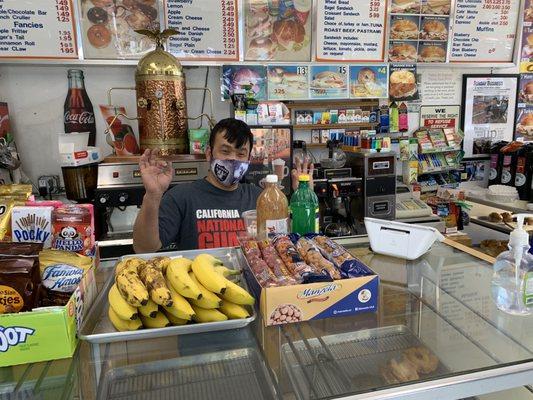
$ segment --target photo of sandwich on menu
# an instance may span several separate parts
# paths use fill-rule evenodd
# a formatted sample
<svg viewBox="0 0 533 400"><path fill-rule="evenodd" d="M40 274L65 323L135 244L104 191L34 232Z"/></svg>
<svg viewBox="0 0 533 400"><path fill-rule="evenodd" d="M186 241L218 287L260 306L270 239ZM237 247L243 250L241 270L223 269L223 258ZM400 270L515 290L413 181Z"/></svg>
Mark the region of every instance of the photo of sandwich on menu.
<svg viewBox="0 0 533 400"><path fill-rule="evenodd" d="M387 65L383 65L379 66L350 66L350 98L387 98L387 80L388 72Z"/></svg>
<svg viewBox="0 0 533 400"><path fill-rule="evenodd" d="M416 69L416 65L410 64L398 64L396 65L391 65L389 71L390 71L389 84L389 97L393 100L415 100L419 97L417 88Z"/></svg>
<svg viewBox="0 0 533 400"><path fill-rule="evenodd" d="M448 18L444 17L422 17L420 34L419 38L422 40L447 41L448 37Z"/></svg>
<svg viewBox="0 0 533 400"><path fill-rule="evenodd" d="M244 0L245 28L245 60L258 61L268 60L287 61L309 61L311 54L311 12L312 0L275 1L259 0Z"/></svg>
<svg viewBox="0 0 533 400"><path fill-rule="evenodd" d="M390 38L393 39L403 40L410 39L418 39L419 35L418 16L391 16L391 23Z"/></svg>
<svg viewBox="0 0 533 400"><path fill-rule="evenodd" d="M282 100L307 99L309 95L308 70L308 66L279 66L269 65L267 70L268 82L268 96L269 100Z"/></svg>
<svg viewBox="0 0 533 400"><path fill-rule="evenodd" d="M418 52L417 50L418 42L414 41L407 41L405 42L390 42L389 47L389 61L396 62L417 62L417 57Z"/></svg>
<svg viewBox="0 0 533 400"><path fill-rule="evenodd" d="M310 83L310 98L325 98L332 97L343 98L348 97L348 66L311 66Z"/></svg>
<svg viewBox="0 0 533 400"><path fill-rule="evenodd" d="M420 13L420 9L421 5L419 0L392 0L391 12L400 14L405 13L411 13L416 14Z"/></svg>
<svg viewBox="0 0 533 400"><path fill-rule="evenodd" d="M451 8L451 0L422 0L422 14L441 15L449 15Z"/></svg>
<svg viewBox="0 0 533 400"><path fill-rule="evenodd" d="M446 43L440 42L419 42L419 50L418 61L421 62L431 63L432 62L446 62Z"/></svg>

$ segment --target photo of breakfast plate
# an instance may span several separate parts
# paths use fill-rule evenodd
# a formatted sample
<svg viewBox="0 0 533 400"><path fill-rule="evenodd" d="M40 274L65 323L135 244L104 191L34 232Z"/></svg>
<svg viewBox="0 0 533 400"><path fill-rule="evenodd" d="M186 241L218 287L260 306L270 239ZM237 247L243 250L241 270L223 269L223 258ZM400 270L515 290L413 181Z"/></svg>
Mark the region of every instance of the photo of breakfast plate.
<svg viewBox="0 0 533 400"><path fill-rule="evenodd" d="M244 24L245 60L254 61L265 61L269 60L286 61L309 61L311 56L311 37L312 33L310 13L311 13L312 0L296 0L289 2L280 1L272 2L265 0L244 0Z"/></svg>
<svg viewBox="0 0 533 400"><path fill-rule="evenodd" d="M84 55L88 58L138 58L147 52L154 49L154 42L146 37L135 32L140 29L159 30L160 28L158 3L154 0L81 0L82 24L82 32Z"/></svg>
<svg viewBox="0 0 533 400"><path fill-rule="evenodd" d="M283 66L269 65L267 70L268 84L268 100L275 100L307 99L309 95L308 66Z"/></svg>
<svg viewBox="0 0 533 400"><path fill-rule="evenodd" d="M341 98L348 97L348 66L311 66L310 77L310 98L341 97Z"/></svg>
<svg viewBox="0 0 533 400"><path fill-rule="evenodd" d="M391 16L391 23L390 38L399 40L414 39L418 39L419 35L419 16Z"/></svg>

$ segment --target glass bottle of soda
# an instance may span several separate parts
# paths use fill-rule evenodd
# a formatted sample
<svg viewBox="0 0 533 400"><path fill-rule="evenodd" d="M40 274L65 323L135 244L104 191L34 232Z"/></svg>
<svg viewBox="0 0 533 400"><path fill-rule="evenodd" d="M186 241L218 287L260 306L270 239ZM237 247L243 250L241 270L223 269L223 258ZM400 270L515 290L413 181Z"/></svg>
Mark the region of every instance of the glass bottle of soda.
<svg viewBox="0 0 533 400"><path fill-rule="evenodd" d="M96 128L94 112L92 104L85 89L83 70L70 69L68 72L69 90L64 105L64 125L65 133L78 132L89 132L88 146L95 146L96 136Z"/></svg>
<svg viewBox="0 0 533 400"><path fill-rule="evenodd" d="M291 197L290 203L291 225L291 232L300 234L313 233L319 233L319 205L317 196L309 186L310 176L303 174L299 176L299 184L298 188Z"/></svg>

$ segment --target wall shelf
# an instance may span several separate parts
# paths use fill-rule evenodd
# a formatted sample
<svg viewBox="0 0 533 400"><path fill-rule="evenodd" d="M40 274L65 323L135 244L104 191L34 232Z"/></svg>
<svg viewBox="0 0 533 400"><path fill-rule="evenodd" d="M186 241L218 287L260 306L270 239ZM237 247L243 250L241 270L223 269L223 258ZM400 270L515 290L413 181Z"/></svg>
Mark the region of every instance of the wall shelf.
<svg viewBox="0 0 533 400"><path fill-rule="evenodd" d="M324 124L301 124L293 125L293 130L302 130L323 129L340 129L356 127L367 127L371 128L377 126L377 123L369 123L355 122L353 123L346 123Z"/></svg>

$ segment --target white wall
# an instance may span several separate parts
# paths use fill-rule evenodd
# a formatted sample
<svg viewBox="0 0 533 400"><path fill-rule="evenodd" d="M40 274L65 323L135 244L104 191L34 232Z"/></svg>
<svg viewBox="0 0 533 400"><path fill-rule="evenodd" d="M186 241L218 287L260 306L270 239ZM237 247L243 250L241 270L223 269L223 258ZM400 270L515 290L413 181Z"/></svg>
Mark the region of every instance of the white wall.
<svg viewBox="0 0 533 400"><path fill-rule="evenodd" d="M39 176L49 174L62 174L58 162L57 133L64 132L62 119L64 102L67 92L67 67L57 66L0 65L0 101L8 102L10 113L10 121L26 174L36 183ZM97 144L106 156L112 149L106 144L104 135L105 125L98 108L98 104L107 104L107 90L112 87L134 87L134 66L88 66L80 68L84 71L87 91L95 110L97 129ZM229 103L220 102L220 75L219 68L210 68L209 86L213 92L213 97L216 120L230 115ZM113 93L113 103L125 105L128 113L133 116L136 111L134 91L120 92ZM204 87L206 67L186 69L187 86ZM201 112L202 92L190 92L187 99L189 116L196 116ZM190 127L197 127L199 122L191 122ZM209 112L209 104L206 98L206 111Z"/></svg>

